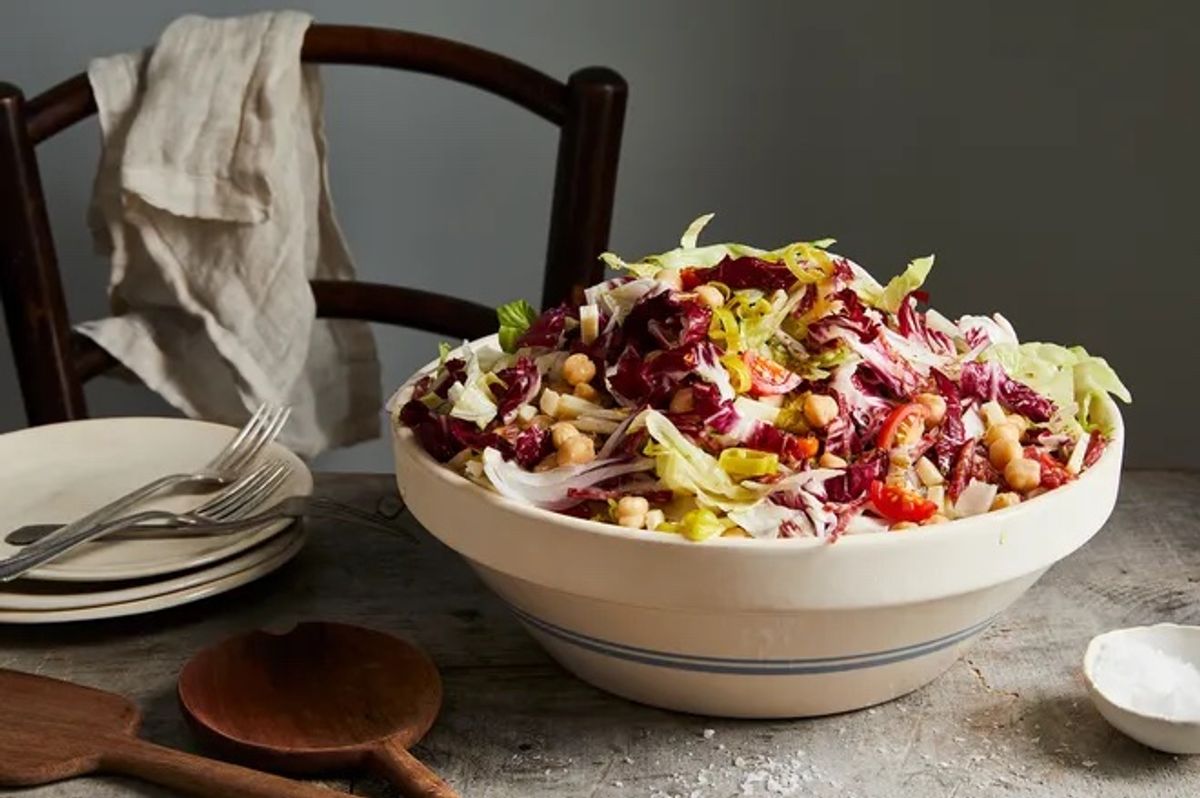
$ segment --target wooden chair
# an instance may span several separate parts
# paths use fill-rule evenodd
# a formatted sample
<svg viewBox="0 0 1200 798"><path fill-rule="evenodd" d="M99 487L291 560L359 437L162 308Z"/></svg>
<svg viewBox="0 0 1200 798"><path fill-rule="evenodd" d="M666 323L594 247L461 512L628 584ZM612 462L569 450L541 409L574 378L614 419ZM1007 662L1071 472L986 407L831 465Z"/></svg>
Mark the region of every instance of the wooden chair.
<svg viewBox="0 0 1200 798"><path fill-rule="evenodd" d="M308 62L386 67L436 75L477 87L510 100L561 128L557 159L542 298L543 307L556 304L603 277L598 256L607 246L627 91L626 81L609 68L589 67L573 73L564 84L528 66L499 55L461 43L404 31L349 26L313 25L305 38L301 57ZM82 383L115 365L108 353L70 328L34 147L97 110L86 75L80 74L27 101L17 87L0 82L0 291L28 421L35 425L87 417ZM469 339L495 331L494 310L473 302L411 288L355 282L312 281L318 316L396 324Z"/></svg>

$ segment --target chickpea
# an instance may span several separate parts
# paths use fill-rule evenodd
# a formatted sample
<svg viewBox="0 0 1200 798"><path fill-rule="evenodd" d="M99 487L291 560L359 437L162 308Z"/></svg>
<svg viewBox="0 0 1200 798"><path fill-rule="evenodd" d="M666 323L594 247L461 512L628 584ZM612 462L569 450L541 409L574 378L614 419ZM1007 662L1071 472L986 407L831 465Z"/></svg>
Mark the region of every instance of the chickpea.
<svg viewBox="0 0 1200 798"><path fill-rule="evenodd" d="M690 388L683 388L675 392L669 404L669 412L676 414L683 414L692 412L694 408L694 391Z"/></svg>
<svg viewBox="0 0 1200 798"><path fill-rule="evenodd" d="M1041 473L1041 467L1037 461L1022 457L1011 460L1004 468L1004 477L1009 486L1020 493L1032 490L1040 485Z"/></svg>
<svg viewBox="0 0 1200 798"><path fill-rule="evenodd" d="M580 353L575 353L566 358L562 366L563 378L572 386L590 382L596 375L596 368L593 362L587 355Z"/></svg>
<svg viewBox="0 0 1200 798"><path fill-rule="evenodd" d="M998 469L1003 469L1012 461L1022 456L1022 446L1014 440L1007 438L997 438L989 447L988 451L991 464Z"/></svg>
<svg viewBox="0 0 1200 798"><path fill-rule="evenodd" d="M845 468L848 464L846 460L829 452L824 452L819 459L818 463L820 467L827 468Z"/></svg>
<svg viewBox="0 0 1200 798"><path fill-rule="evenodd" d="M585 382L574 385L573 393L575 396L588 401L595 402L600 398L599 392L591 385Z"/></svg>
<svg viewBox="0 0 1200 798"><path fill-rule="evenodd" d="M945 515L941 513L935 513L929 517L929 518L922 522L922 525L934 525L948 522L949 518Z"/></svg>
<svg viewBox="0 0 1200 798"><path fill-rule="evenodd" d="M552 442L556 449L561 449L568 439L569 440L581 434L577 428L572 424L568 422L559 422L553 424L550 428L552 436Z"/></svg>
<svg viewBox="0 0 1200 798"><path fill-rule="evenodd" d="M725 301L721 292L715 287L708 285L700 285L694 291L700 303L714 309L722 307Z"/></svg>
<svg viewBox="0 0 1200 798"><path fill-rule="evenodd" d="M617 524L625 528L640 529L644 527L646 518L645 515L624 515L617 518Z"/></svg>
<svg viewBox="0 0 1200 798"><path fill-rule="evenodd" d="M1031 424L1031 422L1025 417L1017 413L1007 415L1007 423L1014 425L1018 431L1018 437L1023 436L1028 430Z"/></svg>
<svg viewBox="0 0 1200 798"><path fill-rule="evenodd" d="M937 394L929 393L921 393L914 397L915 401L925 407L928 411L926 418L926 426L931 427L939 425L945 417L946 407L946 403L943 397Z"/></svg>
<svg viewBox="0 0 1200 798"><path fill-rule="evenodd" d="M628 515L644 515L649 512L649 504L646 498L639 496L626 496L619 500L616 507L616 513L618 517Z"/></svg>
<svg viewBox="0 0 1200 798"><path fill-rule="evenodd" d="M804 399L803 410L804 416L810 425L817 428L823 428L839 415L839 407L837 401L833 397L819 394L810 394Z"/></svg>
<svg viewBox="0 0 1200 798"><path fill-rule="evenodd" d="M1007 439L1015 442L1019 441L1021 433L1017 426L1006 421L989 428L985 434L984 441L989 446L1001 439Z"/></svg>
<svg viewBox="0 0 1200 798"><path fill-rule="evenodd" d="M1019 494L1011 491L1006 491L996 495L990 508L992 510L997 510L1016 505L1021 502L1021 498Z"/></svg>
<svg viewBox="0 0 1200 798"><path fill-rule="evenodd" d="M581 434L577 435L566 440L557 452L557 461L560 466L585 464L592 461L595 457L594 441L589 437Z"/></svg>
<svg viewBox="0 0 1200 798"><path fill-rule="evenodd" d="M901 521L891 525L890 530L895 531L900 531L917 528L919 524L909 521Z"/></svg>
<svg viewBox="0 0 1200 798"><path fill-rule="evenodd" d="M667 284L672 289L676 291L682 291L682 280L680 272L677 269L665 268L659 270L655 275L655 279L660 282Z"/></svg>
<svg viewBox="0 0 1200 798"><path fill-rule="evenodd" d="M652 531L655 530L664 523L666 519L665 514L662 510L654 509L646 513L645 518L645 528Z"/></svg>

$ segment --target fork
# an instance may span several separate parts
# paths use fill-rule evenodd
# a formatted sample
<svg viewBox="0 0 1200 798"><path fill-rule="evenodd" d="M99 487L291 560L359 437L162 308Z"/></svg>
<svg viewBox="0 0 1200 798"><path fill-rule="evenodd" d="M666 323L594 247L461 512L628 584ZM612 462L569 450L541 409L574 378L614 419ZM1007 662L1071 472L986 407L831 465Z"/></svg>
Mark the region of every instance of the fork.
<svg viewBox="0 0 1200 798"><path fill-rule="evenodd" d="M55 538L73 536L93 525L122 513L160 492L189 483L227 485L238 478L260 452L278 436L290 413L290 407L268 404L261 405L233 439L204 466L197 471L166 475L128 493L74 521L65 525L51 535Z"/></svg>
<svg viewBox="0 0 1200 798"><path fill-rule="evenodd" d="M411 541L416 541L409 531L396 526L377 513L323 497L311 496L294 496L283 499L258 515L226 521L203 521L164 511L156 519L161 523L150 523L144 520L140 523L132 524L127 516L102 523L107 531L97 533L107 540L138 540L216 536L228 535L279 520L312 517L347 522L406 537ZM13 546L27 546L41 541L60 528L57 523L27 524L9 533L3 540Z"/></svg>
<svg viewBox="0 0 1200 798"><path fill-rule="evenodd" d="M167 518L184 519L184 523L227 523L248 516L264 504L290 476L293 468L286 461L272 460L255 468L219 494L195 509L184 513L173 513L161 510L149 510L91 525L70 534L54 534L0 563L0 582L10 581L37 567L53 560L82 544L118 527Z"/></svg>

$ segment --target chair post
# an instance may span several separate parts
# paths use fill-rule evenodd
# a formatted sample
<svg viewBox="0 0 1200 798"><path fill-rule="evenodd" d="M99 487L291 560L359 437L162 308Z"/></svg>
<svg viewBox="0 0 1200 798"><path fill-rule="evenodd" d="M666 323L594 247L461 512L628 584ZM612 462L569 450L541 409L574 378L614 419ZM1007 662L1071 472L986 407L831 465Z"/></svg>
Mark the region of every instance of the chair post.
<svg viewBox="0 0 1200 798"><path fill-rule="evenodd" d="M82 385L72 366L69 323L36 157L25 125L24 98L19 88L0 82L0 297L3 301L9 337L29 423L34 425L87 417Z"/></svg>
<svg viewBox="0 0 1200 798"><path fill-rule="evenodd" d="M567 114L560 136L542 302L544 309L568 299L577 300L582 288L599 281L603 274L603 266L598 257L607 247L610 229L620 147L627 96L627 84L619 74L608 68L590 67L572 73L567 84Z"/></svg>

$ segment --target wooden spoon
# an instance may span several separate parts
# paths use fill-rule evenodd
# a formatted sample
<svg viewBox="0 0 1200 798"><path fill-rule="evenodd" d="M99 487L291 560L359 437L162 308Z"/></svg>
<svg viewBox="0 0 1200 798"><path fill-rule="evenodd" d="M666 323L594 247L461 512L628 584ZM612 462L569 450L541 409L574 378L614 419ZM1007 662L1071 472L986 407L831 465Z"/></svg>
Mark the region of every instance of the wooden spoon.
<svg viewBox="0 0 1200 798"><path fill-rule="evenodd" d="M47 677L0 669L0 785L8 787L34 786L101 771L128 775L188 793L214 798L333 798L347 794L164 748L135 738L141 719L136 706L121 696Z"/></svg>
<svg viewBox="0 0 1200 798"><path fill-rule="evenodd" d="M231 758L265 769L304 774L368 767L401 788L410 798L458 798L450 786L407 752L431 727L441 705L441 682L435 666L421 650L399 638L361 627L331 623L303 623L283 636L257 631L228 640L194 655L179 676L179 696L183 711L200 737Z"/></svg>

